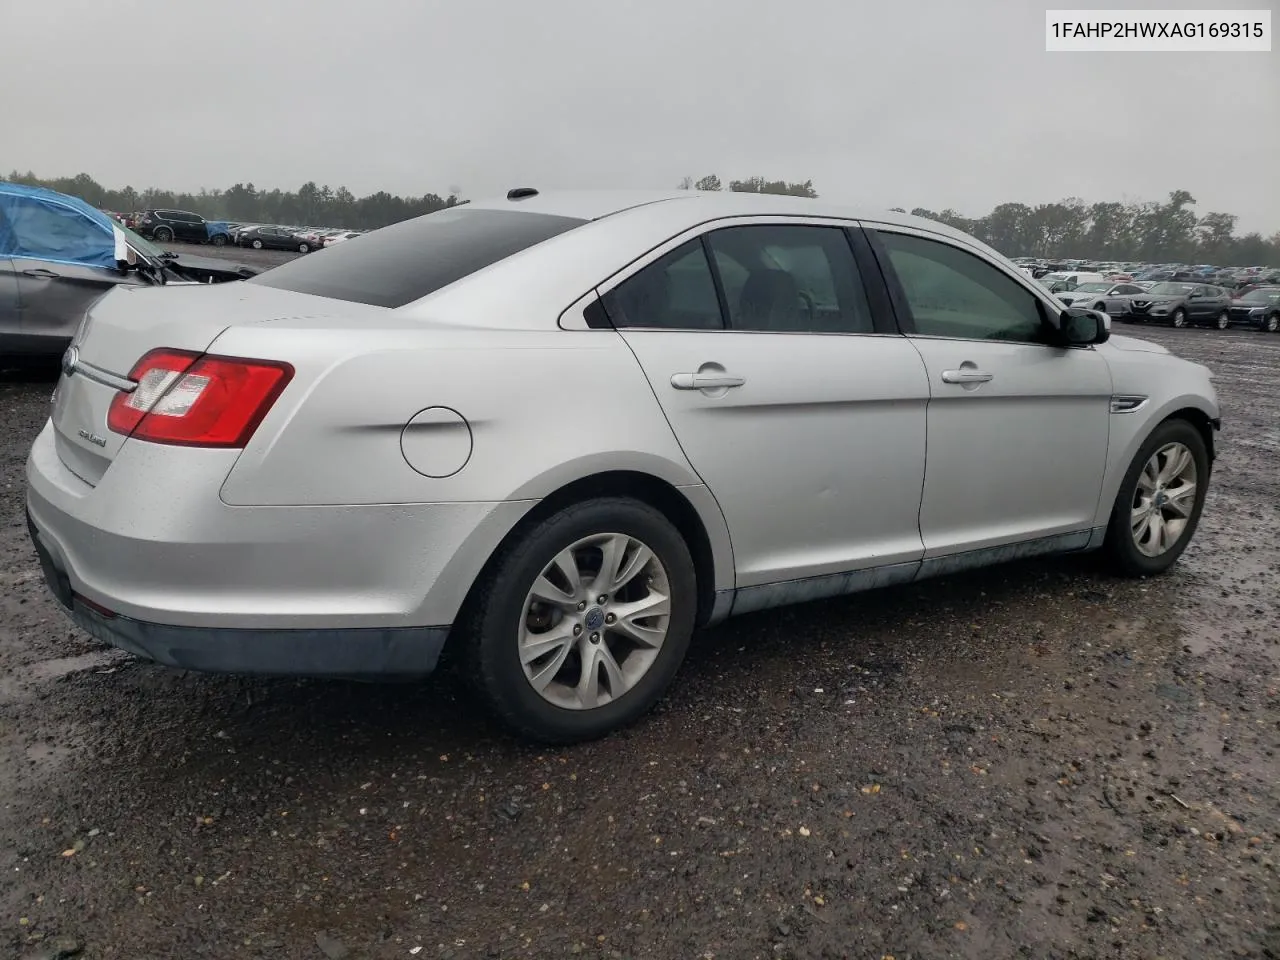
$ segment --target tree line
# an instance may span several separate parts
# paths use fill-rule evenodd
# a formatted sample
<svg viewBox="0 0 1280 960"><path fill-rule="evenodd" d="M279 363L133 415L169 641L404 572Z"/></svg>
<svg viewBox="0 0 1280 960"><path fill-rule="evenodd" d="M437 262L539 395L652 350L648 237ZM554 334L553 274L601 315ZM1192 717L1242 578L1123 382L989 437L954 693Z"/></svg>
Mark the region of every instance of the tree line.
<svg viewBox="0 0 1280 960"><path fill-rule="evenodd" d="M76 196L101 209L117 212L132 212L155 208L173 208L197 213L210 220L359 229L373 229L466 202L453 193L403 197L382 191L358 198L344 186L335 189L309 181L295 191L258 189L253 183L238 183L225 190L201 190L195 193L152 188L139 191L130 185L120 189L105 188L85 172L69 178L42 179L30 172L24 174L14 170L7 179L24 185L39 186Z"/></svg>
<svg viewBox="0 0 1280 960"><path fill-rule="evenodd" d="M1001 203L983 217L969 218L950 208L939 212L917 206L909 212L967 231L1007 255L1091 259L1280 266L1280 231L1266 238L1257 231L1236 235L1237 216L1220 212L1197 213L1193 196L1185 190L1174 190L1165 202L1087 202L1076 197L1045 204ZM382 191L359 198L344 186L336 189L310 181L293 191L259 189L252 183L238 183L227 189L178 192L156 188L139 191L131 186L108 190L86 173L68 178L44 179L14 170L7 180L75 195L102 209L125 212L158 207L188 209L209 219L371 229L467 202L454 192L403 197ZM791 181L753 177L724 184L715 174L698 178L686 177L679 185L681 189L763 193L817 198L813 180Z"/></svg>
<svg viewBox="0 0 1280 960"><path fill-rule="evenodd" d="M1002 203L983 217L969 218L950 208L939 212L918 206L909 213L941 222L973 235L1008 256L1026 256L1125 261L1201 263L1244 266L1260 265L1280 266L1280 231L1267 238L1257 231L1236 236L1237 215L1219 212L1196 213L1194 196L1184 190L1174 190L1165 202L1087 202L1076 197L1034 206L1016 202ZM792 183L755 178L729 182L730 191L817 197L812 181ZM717 191L723 189L719 176L711 175L697 179L686 177L680 184L681 189ZM907 212L903 207L892 207L896 212Z"/></svg>

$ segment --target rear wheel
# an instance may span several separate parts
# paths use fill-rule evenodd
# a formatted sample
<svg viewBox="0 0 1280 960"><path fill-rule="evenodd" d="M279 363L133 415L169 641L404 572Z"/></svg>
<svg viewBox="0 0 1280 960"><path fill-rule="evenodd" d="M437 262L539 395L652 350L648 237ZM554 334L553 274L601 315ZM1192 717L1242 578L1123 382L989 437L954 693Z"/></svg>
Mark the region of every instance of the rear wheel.
<svg viewBox="0 0 1280 960"><path fill-rule="evenodd" d="M221 247L226 245L228 241L227 235L217 234L211 240L212 244L217 247Z"/></svg>
<svg viewBox="0 0 1280 960"><path fill-rule="evenodd" d="M1217 329L1222 330L1228 329L1230 325L1230 319L1229 312L1224 310L1215 318L1215 325Z"/></svg>
<svg viewBox="0 0 1280 960"><path fill-rule="evenodd" d="M153 233L154 241L161 243L171 242L174 237L173 231L169 228L165 227L158 227Z"/></svg>
<svg viewBox="0 0 1280 960"><path fill-rule="evenodd" d="M562 743L596 738L633 722L654 705L668 687L685 656L693 629L696 606L696 576L688 546L663 514L645 504L627 498L602 498L570 506L532 526L502 553L470 601L464 623L468 675L494 713L520 735L545 742Z"/></svg>
<svg viewBox="0 0 1280 960"><path fill-rule="evenodd" d="M1138 451L1124 477L1113 507L1105 548L1114 567L1125 576L1147 576L1163 573L1177 561L1194 534L1202 511L1210 474L1210 462L1205 442L1198 429L1185 420L1175 419L1160 424Z"/></svg>

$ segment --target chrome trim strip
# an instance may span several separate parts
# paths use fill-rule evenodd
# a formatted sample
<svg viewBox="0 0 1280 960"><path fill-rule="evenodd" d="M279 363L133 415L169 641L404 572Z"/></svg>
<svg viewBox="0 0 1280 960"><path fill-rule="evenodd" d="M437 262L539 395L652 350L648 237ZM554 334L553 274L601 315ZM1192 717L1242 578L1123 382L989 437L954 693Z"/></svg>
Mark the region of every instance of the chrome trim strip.
<svg viewBox="0 0 1280 960"><path fill-rule="evenodd" d="M136 389L138 384L134 381L117 375L82 360L77 360L71 375L80 375L92 381L125 393L131 393Z"/></svg>
<svg viewBox="0 0 1280 960"><path fill-rule="evenodd" d="M1114 414L1125 414L1139 411L1147 404L1149 397L1142 395L1113 395L1110 402L1110 412Z"/></svg>

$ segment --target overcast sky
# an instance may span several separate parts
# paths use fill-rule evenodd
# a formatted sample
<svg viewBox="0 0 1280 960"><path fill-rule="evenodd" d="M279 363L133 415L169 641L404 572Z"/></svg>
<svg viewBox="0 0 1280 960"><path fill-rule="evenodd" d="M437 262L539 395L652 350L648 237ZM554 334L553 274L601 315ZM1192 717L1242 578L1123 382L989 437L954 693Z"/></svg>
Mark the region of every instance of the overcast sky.
<svg viewBox="0 0 1280 960"><path fill-rule="evenodd" d="M1280 231L1280 54L1051 54L1044 51L1044 6L1022 0L309 0L0 0L5 39L0 60L9 105L0 124L0 165L53 176L87 172L108 186L225 187L239 181L293 189L307 180L368 192L489 194L516 185L674 187L684 175L811 180L824 197L876 206L951 208L976 217L1002 201L1162 199L1173 189L1189 189L1200 210L1237 213L1242 230ZM1197 8L1277 8L1277 0L1196 1ZM1172 6L1129 1L1128 8Z"/></svg>

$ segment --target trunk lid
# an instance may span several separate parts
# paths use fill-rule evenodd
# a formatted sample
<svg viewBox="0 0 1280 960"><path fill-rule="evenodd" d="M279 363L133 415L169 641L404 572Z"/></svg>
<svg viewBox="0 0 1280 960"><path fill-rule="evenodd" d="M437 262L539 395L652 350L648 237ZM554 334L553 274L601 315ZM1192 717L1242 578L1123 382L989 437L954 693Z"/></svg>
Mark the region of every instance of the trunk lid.
<svg viewBox="0 0 1280 960"><path fill-rule="evenodd" d="M232 326L318 313L328 313L335 302L240 281L217 284L170 285L161 287L117 286L94 304L86 314L68 352L53 398L52 420L58 454L65 466L88 484L96 486L127 439L106 427L109 405L142 355L159 346L203 353L223 331ZM68 376L67 361L74 356L76 365Z"/></svg>

